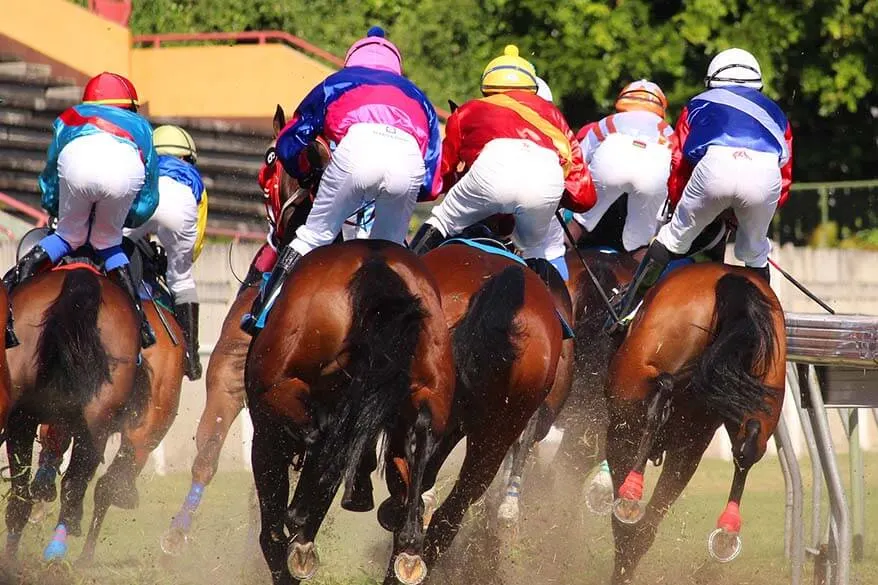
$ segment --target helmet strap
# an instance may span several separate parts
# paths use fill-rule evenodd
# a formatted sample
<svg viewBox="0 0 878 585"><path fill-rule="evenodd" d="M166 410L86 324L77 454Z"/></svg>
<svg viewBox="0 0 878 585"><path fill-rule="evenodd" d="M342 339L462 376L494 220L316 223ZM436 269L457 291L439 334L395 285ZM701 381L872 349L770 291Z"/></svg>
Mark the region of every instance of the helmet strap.
<svg viewBox="0 0 878 585"><path fill-rule="evenodd" d="M742 64L731 64L720 68L711 75L705 77L705 85L709 87L711 81L717 81L741 84L748 83L762 83L760 72L754 67ZM733 78L727 77L720 78L718 74L733 68L741 68L749 70L756 74L756 78L754 79Z"/></svg>

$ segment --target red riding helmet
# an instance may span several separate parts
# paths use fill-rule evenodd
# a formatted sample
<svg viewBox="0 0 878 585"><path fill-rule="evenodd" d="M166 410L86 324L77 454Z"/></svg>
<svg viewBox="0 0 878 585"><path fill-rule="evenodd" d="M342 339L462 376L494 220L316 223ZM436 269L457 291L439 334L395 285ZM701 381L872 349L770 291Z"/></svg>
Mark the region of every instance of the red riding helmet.
<svg viewBox="0 0 878 585"><path fill-rule="evenodd" d="M136 111L140 105L137 92L131 81L121 75L108 72L103 72L89 80L84 90L82 101L85 104L111 105Z"/></svg>

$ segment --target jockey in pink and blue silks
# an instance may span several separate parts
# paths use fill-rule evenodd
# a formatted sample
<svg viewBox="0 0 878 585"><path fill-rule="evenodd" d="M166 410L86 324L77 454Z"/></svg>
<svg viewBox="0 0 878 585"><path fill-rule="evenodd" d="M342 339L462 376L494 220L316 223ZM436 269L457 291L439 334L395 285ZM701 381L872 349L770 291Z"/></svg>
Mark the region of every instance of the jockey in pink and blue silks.
<svg viewBox="0 0 878 585"><path fill-rule="evenodd" d="M434 200L440 191L441 181L438 171L441 148L439 122L435 110L425 94L402 74L402 57L395 45L386 39L382 28L372 27L365 38L354 43L347 53L344 68L328 77L307 95L277 139L276 152L285 170L305 186L314 180L304 154L305 147L319 136L327 140L333 151L331 160L321 177L319 187L306 223L297 230L295 237L281 252L272 273L249 313L242 319L242 330L254 334L260 317L278 295L287 277L301 257L321 246L331 244L339 234L346 219L368 202L375 200L375 218L370 237L404 244L415 202Z"/></svg>

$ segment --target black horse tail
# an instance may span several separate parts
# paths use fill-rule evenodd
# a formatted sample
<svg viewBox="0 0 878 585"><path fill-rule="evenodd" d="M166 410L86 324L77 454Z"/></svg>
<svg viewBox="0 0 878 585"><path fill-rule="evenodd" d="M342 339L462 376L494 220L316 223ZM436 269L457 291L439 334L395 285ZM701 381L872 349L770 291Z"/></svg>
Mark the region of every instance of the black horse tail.
<svg viewBox="0 0 878 585"><path fill-rule="evenodd" d="M764 399L779 391L764 385L762 380L777 358L778 339L774 327L773 306L767 297L746 277L735 274L726 274L716 283L716 301L713 320L713 339L694 365L692 387L695 396L706 408L722 417L725 421L740 424L746 416L759 411L769 411Z"/></svg>
<svg viewBox="0 0 878 585"><path fill-rule="evenodd" d="M517 358L519 351L514 339L520 334L520 328L515 321L515 316L524 303L525 276L523 267L516 265L508 267L488 280L470 299L466 313L455 327L452 341L458 381L471 392L477 391L480 385L505 374Z"/></svg>
<svg viewBox="0 0 878 585"><path fill-rule="evenodd" d="M349 289L352 307L352 326L346 340L350 358L346 370L351 379L339 400L336 410L322 417L317 413L319 429L323 438L323 446L317 462L321 469L321 487L332 492L338 487L323 483L340 477L347 483L352 481L365 450L374 446L379 432L390 430L411 391L411 368L427 312L419 298L413 294L399 275L390 268L381 256L372 256L366 260L350 280Z"/></svg>
<svg viewBox="0 0 878 585"><path fill-rule="evenodd" d="M58 296L45 312L38 342L36 383L40 387L61 395L79 404L84 404L97 394L102 384L110 381L110 359L103 344L97 324L99 311L102 300L101 286L97 276L89 270L75 270L67 272Z"/></svg>

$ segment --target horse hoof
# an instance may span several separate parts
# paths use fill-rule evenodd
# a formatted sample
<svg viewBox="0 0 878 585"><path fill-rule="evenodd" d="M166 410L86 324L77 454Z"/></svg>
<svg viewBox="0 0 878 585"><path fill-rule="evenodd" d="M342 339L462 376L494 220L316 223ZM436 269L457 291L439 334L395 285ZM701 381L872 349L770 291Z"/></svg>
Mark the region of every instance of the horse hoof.
<svg viewBox="0 0 878 585"><path fill-rule="evenodd" d="M312 578L317 572L319 568L320 562L314 542L309 542L304 544L297 542L293 542L290 547L288 558L288 567L294 578L300 580L307 580Z"/></svg>
<svg viewBox="0 0 878 585"><path fill-rule="evenodd" d="M51 506L48 501L42 500L35 501L28 519L31 524L39 524L43 522L51 511Z"/></svg>
<svg viewBox="0 0 878 585"><path fill-rule="evenodd" d="M341 502L341 507L345 510L355 512L366 512L371 511L374 507L374 503L371 484L367 487L355 487L350 490L350 494L346 492Z"/></svg>
<svg viewBox="0 0 878 585"><path fill-rule="evenodd" d="M619 498L614 501L612 510L616 519L624 524L635 524L639 522L645 514L645 506L642 501L631 500Z"/></svg>
<svg viewBox="0 0 878 585"><path fill-rule="evenodd" d="M63 560L66 556L68 548L66 542L57 539L53 539L44 550L43 555L44 561L49 562Z"/></svg>
<svg viewBox="0 0 878 585"><path fill-rule="evenodd" d="M379 524L386 530L390 532L396 532L399 528L401 524L403 508L401 504L392 498L388 498L378 507L377 517Z"/></svg>
<svg viewBox="0 0 878 585"><path fill-rule="evenodd" d="M607 516L613 512L614 498L612 480L609 472L600 471L592 480L586 488L585 499L586 506L591 513L600 516Z"/></svg>
<svg viewBox="0 0 878 585"><path fill-rule="evenodd" d="M171 528L164 533L160 539L160 547L164 554L176 557L181 555L188 541L188 535L182 530L178 528Z"/></svg>
<svg viewBox="0 0 878 585"><path fill-rule="evenodd" d="M711 557L718 562L723 563L728 563L734 560L740 555L742 548L742 540L738 532L729 532L721 528L717 528L709 535L708 542L708 550Z"/></svg>
<svg viewBox="0 0 878 585"><path fill-rule="evenodd" d="M412 555L404 552L397 555L393 565L395 577L404 585L418 585L423 582L427 575L427 567L425 562L419 555Z"/></svg>

